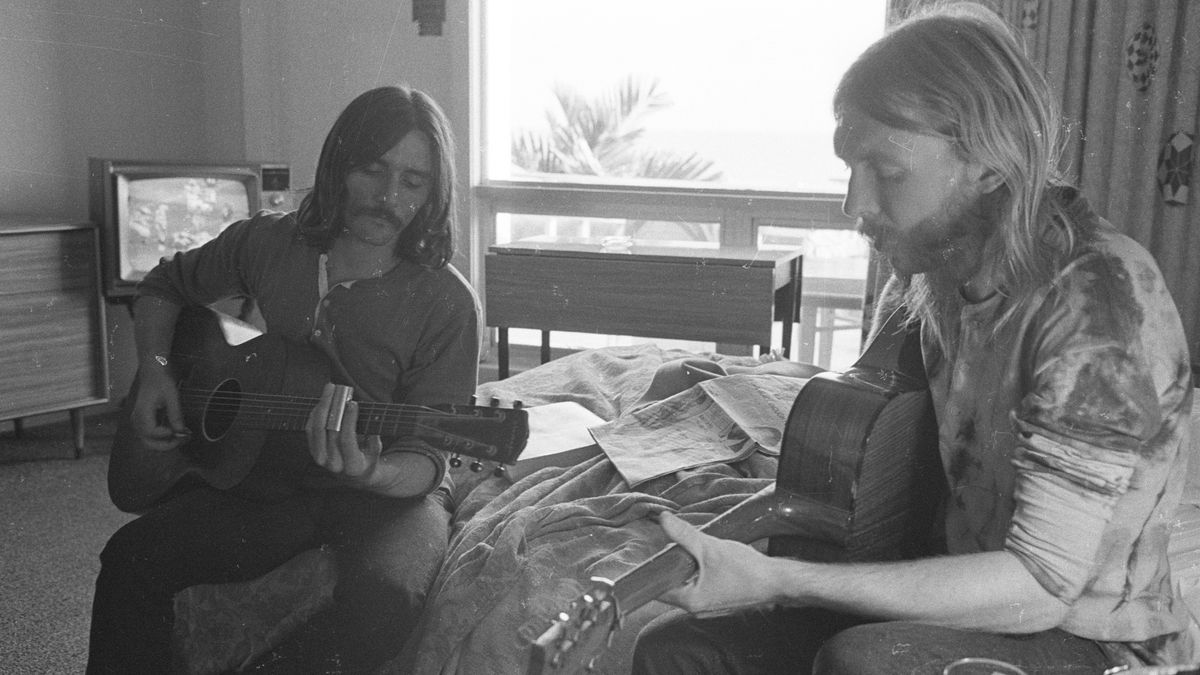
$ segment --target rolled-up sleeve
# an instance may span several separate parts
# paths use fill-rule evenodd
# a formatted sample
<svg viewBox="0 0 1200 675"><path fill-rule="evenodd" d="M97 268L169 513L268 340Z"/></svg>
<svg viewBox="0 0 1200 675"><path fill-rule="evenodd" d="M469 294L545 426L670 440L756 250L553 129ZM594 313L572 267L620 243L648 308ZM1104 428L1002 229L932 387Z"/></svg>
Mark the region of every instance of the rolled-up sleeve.
<svg viewBox="0 0 1200 675"><path fill-rule="evenodd" d="M418 461L426 460L432 464L435 469L435 474L432 480L418 493L413 496L423 496L429 494L443 484L447 473L447 462L444 454L439 452L423 441L412 438L405 438L389 446L384 452L391 454L401 454L406 455L405 459Z"/></svg>
<svg viewBox="0 0 1200 675"><path fill-rule="evenodd" d="M1028 424L1018 421L1021 437L1016 465L1018 473L1015 495L1016 508L1005 547L1017 556L1045 589L1066 603L1070 603L1081 594L1090 577L1106 526L1110 520L1117 500L1128 488L1134 468L1134 456L1128 452L1082 451L1038 431Z"/></svg>
<svg viewBox="0 0 1200 675"><path fill-rule="evenodd" d="M1163 429L1163 409L1153 377L1153 346L1146 342L1147 327L1143 310L1132 288L1132 280L1121 263L1097 256L1083 262L1045 302L1037 325L1044 327L1032 344L1038 351L1028 391L1013 414L1013 427L1018 433L1013 461L1016 472L1014 491L1015 508L1005 547L1016 554L1047 590L1069 604L1084 591L1104 553L1100 550L1118 502L1136 480L1141 462L1167 461L1169 457L1155 457L1159 449L1153 438Z"/></svg>

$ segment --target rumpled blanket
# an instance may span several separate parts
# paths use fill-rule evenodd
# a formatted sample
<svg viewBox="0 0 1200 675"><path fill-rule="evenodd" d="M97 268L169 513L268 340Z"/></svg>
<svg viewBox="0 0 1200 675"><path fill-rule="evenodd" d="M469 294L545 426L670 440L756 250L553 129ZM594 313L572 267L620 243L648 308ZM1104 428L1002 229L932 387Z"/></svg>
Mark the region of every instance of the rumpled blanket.
<svg viewBox="0 0 1200 675"><path fill-rule="evenodd" d="M669 543L651 515L668 508L699 526L772 483L777 465L776 452L748 452L733 461L680 470L646 481L633 490L607 456L601 455L570 467L546 467L510 485L504 478L476 478L457 487L460 491L449 554L432 588L419 625L402 654L384 670L397 673L515 674L525 672L530 656L530 641L549 626L549 620L589 588L593 575L615 580ZM697 355L642 345L630 348L608 348L571 355L503 381L481 387L480 395L535 405L571 399L610 421L647 402L645 395L665 363ZM669 608L654 601L631 613L598 664L601 673L627 673L635 635L647 621ZM762 378L766 396L784 397L789 404L803 382L769 375ZM727 451L728 435L710 440L718 454ZM783 405L774 425L781 435L789 405ZM714 359L750 359L708 355Z"/></svg>

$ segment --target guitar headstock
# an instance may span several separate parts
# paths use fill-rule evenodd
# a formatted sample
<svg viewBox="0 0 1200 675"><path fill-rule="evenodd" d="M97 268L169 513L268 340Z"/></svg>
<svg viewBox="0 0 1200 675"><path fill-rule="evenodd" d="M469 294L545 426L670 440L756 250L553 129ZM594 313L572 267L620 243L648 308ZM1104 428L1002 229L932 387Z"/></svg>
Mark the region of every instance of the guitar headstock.
<svg viewBox="0 0 1200 675"><path fill-rule="evenodd" d="M617 605L617 598L613 591L614 583L608 579L592 577L593 587L571 603L570 607L552 620L549 627L532 640L528 675L541 675L545 673L572 675L593 671L597 660L611 643L613 635L620 627L622 617Z"/></svg>
<svg viewBox="0 0 1200 675"><path fill-rule="evenodd" d="M489 406L448 404L425 408L417 417L413 426L412 434L455 456L462 455L500 464L513 464L525 447L529 434L528 415L519 401L509 407L503 407L494 398Z"/></svg>

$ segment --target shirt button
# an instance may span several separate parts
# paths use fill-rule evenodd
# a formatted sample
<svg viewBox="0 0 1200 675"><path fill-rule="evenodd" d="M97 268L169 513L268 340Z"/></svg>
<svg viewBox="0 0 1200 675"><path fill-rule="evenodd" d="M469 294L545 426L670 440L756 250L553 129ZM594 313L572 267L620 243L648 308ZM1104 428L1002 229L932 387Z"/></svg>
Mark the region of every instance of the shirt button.
<svg viewBox="0 0 1200 675"><path fill-rule="evenodd" d="M322 335L322 331L320 329L316 329L312 332L314 337L319 337Z"/></svg>

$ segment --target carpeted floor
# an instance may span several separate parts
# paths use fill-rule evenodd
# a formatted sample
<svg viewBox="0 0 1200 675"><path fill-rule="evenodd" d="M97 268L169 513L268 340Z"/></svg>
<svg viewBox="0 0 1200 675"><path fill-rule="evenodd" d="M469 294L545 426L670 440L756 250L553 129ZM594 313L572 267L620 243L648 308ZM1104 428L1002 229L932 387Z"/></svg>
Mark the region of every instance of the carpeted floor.
<svg viewBox="0 0 1200 675"><path fill-rule="evenodd" d="M107 453L113 427L111 415L87 417L86 451L79 460L74 459L70 428L63 413L61 421L26 428L19 440L5 427L0 432L0 669L7 674L83 673L85 667L93 583L99 567L97 556L110 534L132 517L118 511L108 499L106 487Z"/></svg>

